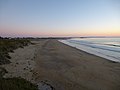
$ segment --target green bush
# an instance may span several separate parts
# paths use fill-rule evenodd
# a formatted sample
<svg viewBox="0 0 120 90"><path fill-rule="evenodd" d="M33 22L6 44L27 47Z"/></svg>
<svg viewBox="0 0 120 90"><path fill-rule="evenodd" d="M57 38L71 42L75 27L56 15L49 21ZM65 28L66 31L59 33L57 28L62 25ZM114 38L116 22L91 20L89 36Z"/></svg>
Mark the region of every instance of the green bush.
<svg viewBox="0 0 120 90"><path fill-rule="evenodd" d="M6 78L1 78L0 81L0 90L38 90L37 87L37 85L35 85L26 80L22 78L8 78L4 79Z"/></svg>

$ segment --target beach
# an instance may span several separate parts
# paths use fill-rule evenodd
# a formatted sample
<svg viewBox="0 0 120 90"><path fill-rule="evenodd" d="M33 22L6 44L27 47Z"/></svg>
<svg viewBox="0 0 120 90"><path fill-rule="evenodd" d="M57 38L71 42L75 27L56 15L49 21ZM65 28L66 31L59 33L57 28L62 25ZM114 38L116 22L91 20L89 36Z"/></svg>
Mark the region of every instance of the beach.
<svg viewBox="0 0 120 90"><path fill-rule="evenodd" d="M8 72L4 77L19 77L19 76L39 85L40 90L44 90L46 89L42 87L44 83L49 89L47 90L120 90L120 63L110 61L101 57L96 56L77 49L64 44L54 39L41 39L37 41L31 41L35 43L34 45L27 46L23 48L16 49L15 52L10 54L12 58L10 59L11 63L11 64L2 65Z"/></svg>

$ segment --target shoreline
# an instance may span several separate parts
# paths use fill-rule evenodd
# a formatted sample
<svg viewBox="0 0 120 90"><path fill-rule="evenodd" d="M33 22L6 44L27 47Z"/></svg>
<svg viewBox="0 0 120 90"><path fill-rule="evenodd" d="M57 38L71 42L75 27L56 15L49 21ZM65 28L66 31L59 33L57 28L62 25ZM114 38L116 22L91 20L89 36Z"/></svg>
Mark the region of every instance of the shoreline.
<svg viewBox="0 0 120 90"><path fill-rule="evenodd" d="M4 66L7 69L9 75L11 73L12 74L7 76L10 77L13 75L13 77L22 75L20 76L32 82L33 83L39 84L39 89L43 89L47 88L50 90L100 90L98 89L107 90L119 90L120 88L120 63L115 63L111 61L105 59L88 53L73 47L67 45L60 42L56 40L51 39L49 39L36 41L35 40L36 44L32 45L25 47L21 50L21 48L16 50L15 51L15 52L11 54L12 56L12 63ZM15 63L17 63L18 61L19 65ZM26 68L26 70L23 69ZM28 63L29 60L29 65ZM21 70L21 75L20 73Z"/></svg>
<svg viewBox="0 0 120 90"><path fill-rule="evenodd" d="M117 57L113 54L115 53L112 54L115 56L108 55L112 53L110 51L109 54L102 53L104 52L102 51L103 52L99 51L99 49L104 49L102 48L98 48L98 50L94 48L92 47L93 48L89 47L85 47L83 46L84 44L81 45L81 44L72 43L66 40L57 40L60 42L65 44L74 48L76 48L83 51L96 56L109 60L113 62L114 62L118 63L116 62L120 63L119 57ZM106 49L105 49L103 50L108 50ZM86 48L87 48L87 49L86 50ZM118 51L117 50L117 52L118 52Z"/></svg>
<svg viewBox="0 0 120 90"><path fill-rule="evenodd" d="M101 56L90 53L86 51L82 50L79 48L72 46L69 45L62 42L58 40L59 42L63 43L63 44L68 46L69 47L74 48L74 49L82 51L88 54L102 58L110 62L115 63L120 63L120 61L116 61L105 58Z"/></svg>

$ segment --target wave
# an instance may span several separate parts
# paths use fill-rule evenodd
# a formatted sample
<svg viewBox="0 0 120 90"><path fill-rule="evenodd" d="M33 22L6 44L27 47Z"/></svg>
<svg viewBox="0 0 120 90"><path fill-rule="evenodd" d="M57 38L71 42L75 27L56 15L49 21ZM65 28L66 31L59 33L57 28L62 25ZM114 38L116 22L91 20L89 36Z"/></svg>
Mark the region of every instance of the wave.
<svg viewBox="0 0 120 90"><path fill-rule="evenodd" d="M112 44L103 44L106 45L118 47L120 47L120 45Z"/></svg>
<svg viewBox="0 0 120 90"><path fill-rule="evenodd" d="M106 46L106 44L102 45L97 44L90 42L82 41L72 40L68 40L68 42L78 44L87 46L92 48L96 48L106 50L115 52L119 52L120 54L120 49ZM114 45L109 45L112 46L116 46Z"/></svg>

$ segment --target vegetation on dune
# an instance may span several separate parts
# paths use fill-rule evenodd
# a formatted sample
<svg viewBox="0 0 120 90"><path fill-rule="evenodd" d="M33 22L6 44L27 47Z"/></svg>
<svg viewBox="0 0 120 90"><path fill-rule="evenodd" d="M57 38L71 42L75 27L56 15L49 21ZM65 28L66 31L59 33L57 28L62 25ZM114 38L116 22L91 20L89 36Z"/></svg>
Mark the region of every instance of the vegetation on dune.
<svg viewBox="0 0 120 90"><path fill-rule="evenodd" d="M28 81L24 79L19 77L15 78L3 78L4 74L8 72L4 69L5 68L0 67L0 90L38 90L37 87L37 85L35 85Z"/></svg>
<svg viewBox="0 0 120 90"><path fill-rule="evenodd" d="M11 62L7 59L10 59L11 58L8 53L10 52L14 52L12 51L20 47L23 48L23 47L28 45L31 43L30 40L26 39L21 38L23 39L19 38L4 38L0 37L0 65L3 64L7 64Z"/></svg>
<svg viewBox="0 0 120 90"><path fill-rule="evenodd" d="M0 67L0 79L3 78L3 75L8 72L4 69L5 68Z"/></svg>
<svg viewBox="0 0 120 90"><path fill-rule="evenodd" d="M12 50L14 50L20 47L23 48L23 47L28 45L31 44L30 40L29 40L25 38L4 38L0 37L0 65L5 64L6 64L10 63L9 59L11 58L8 53L11 52L15 52ZM8 72L4 69L5 68L0 67L0 90L38 90L36 85L35 85L28 81L24 79L19 77L20 78L3 78L4 74Z"/></svg>
<svg viewBox="0 0 120 90"><path fill-rule="evenodd" d="M0 78L0 90L38 90L37 87L37 85L35 85L26 80L22 78Z"/></svg>

